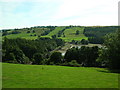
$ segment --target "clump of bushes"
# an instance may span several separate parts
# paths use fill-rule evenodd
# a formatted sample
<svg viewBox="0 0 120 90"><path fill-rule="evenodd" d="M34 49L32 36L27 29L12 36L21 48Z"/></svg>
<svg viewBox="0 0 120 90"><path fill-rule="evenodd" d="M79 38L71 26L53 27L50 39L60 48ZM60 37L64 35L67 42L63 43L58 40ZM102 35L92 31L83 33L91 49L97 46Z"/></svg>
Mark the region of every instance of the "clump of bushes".
<svg viewBox="0 0 120 90"><path fill-rule="evenodd" d="M70 61L72 62L65 62L61 65L63 66L67 66L76 67L80 67L82 65L78 64L79 63L75 60Z"/></svg>

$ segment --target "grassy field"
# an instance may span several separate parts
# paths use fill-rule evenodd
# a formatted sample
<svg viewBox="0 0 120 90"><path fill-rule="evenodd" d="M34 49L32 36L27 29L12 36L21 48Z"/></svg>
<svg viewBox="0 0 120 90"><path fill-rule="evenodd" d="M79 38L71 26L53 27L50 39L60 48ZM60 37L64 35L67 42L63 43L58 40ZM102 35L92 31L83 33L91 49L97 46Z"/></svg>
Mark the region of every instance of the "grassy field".
<svg viewBox="0 0 120 90"><path fill-rule="evenodd" d="M71 42L72 40L76 40L80 41L82 39L88 39L88 37L87 37L83 34L84 28L85 27L72 27L69 29L65 29L65 31L63 32L65 36L64 38L63 35L60 37L58 37L66 41L67 42ZM14 39L15 38L23 38L32 40L37 39L39 35L42 35L40 34L47 30L49 29L45 28L44 29L42 28L35 28L34 31L35 29L35 33L31 32L34 30L29 30L25 29L19 30L18 31L22 33L16 34L12 34L5 36L8 38ZM43 36L40 37L50 37L50 39L52 35L58 35L58 32L64 29L66 26L61 26L57 27L47 35ZM78 34L80 35L75 35L75 34L78 29L80 33ZM30 33L27 33L27 31L30 31ZM8 31L9 33L12 31ZM3 38L5 37L4 35ZM34 36L35 35L37 36Z"/></svg>
<svg viewBox="0 0 120 90"><path fill-rule="evenodd" d="M31 33L20 33L18 34L12 34L5 36L8 38L12 39L19 38L23 38L32 40L37 39L37 36L31 36L30 37ZM4 38L4 37L3 36L3 38Z"/></svg>
<svg viewBox="0 0 120 90"><path fill-rule="evenodd" d="M84 28L82 27L73 27L69 29L67 29L64 31L65 37L61 37L61 39L66 40L64 41L69 42L73 40L77 40L80 41L82 39L87 39L85 40L89 39L83 34ZM75 35L77 30L79 30L79 35Z"/></svg>
<svg viewBox="0 0 120 90"><path fill-rule="evenodd" d="M48 30L46 28L42 29L43 28L38 28L34 29L35 33L31 32L34 30L26 30L28 29L18 30L18 31L22 33L15 34L11 34L6 36L8 38L12 39L19 38L23 38L31 40L34 40L38 38L38 34L39 35L45 31L46 30ZM27 33L27 31L30 31L30 33ZM5 37L4 35L3 38ZM9 32L10 32L10 31L9 30ZM31 35L32 35L32 36L31 37ZM35 35L37 36L34 36Z"/></svg>
<svg viewBox="0 0 120 90"><path fill-rule="evenodd" d="M43 37L51 37L53 35L57 35L57 33L65 28L65 26L61 26L57 27L47 35Z"/></svg>
<svg viewBox="0 0 120 90"><path fill-rule="evenodd" d="M3 82L3 88L118 88L118 74L116 73L108 73L110 72L105 69L101 68L95 68L79 67L75 67L59 66L41 65L30 65L14 64L10 64L4 63L2 64L3 70L3 78L2 76Z"/></svg>

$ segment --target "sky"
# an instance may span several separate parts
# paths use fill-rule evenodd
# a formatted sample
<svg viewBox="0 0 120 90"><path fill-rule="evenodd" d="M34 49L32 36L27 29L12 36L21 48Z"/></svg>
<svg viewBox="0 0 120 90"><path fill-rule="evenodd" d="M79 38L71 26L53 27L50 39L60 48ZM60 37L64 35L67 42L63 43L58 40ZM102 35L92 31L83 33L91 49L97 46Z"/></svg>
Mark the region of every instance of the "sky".
<svg viewBox="0 0 120 90"><path fill-rule="evenodd" d="M87 26L103 26L118 25L118 4L119 0L0 0L0 29L6 29L21 28L37 26L55 25L56 26L74 25Z"/></svg>

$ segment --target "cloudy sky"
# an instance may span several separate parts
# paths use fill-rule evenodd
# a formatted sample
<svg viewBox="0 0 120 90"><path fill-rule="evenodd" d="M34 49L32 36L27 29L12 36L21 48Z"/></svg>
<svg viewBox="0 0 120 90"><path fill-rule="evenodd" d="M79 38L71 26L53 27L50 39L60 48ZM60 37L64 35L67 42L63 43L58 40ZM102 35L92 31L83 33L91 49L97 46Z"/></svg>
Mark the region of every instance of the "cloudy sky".
<svg viewBox="0 0 120 90"><path fill-rule="evenodd" d="M33 26L50 25L60 25L58 26L65 25L73 25L90 26L99 25L103 26L108 25L118 25L118 1L120 0L0 0L0 29L17 28L29 27Z"/></svg>

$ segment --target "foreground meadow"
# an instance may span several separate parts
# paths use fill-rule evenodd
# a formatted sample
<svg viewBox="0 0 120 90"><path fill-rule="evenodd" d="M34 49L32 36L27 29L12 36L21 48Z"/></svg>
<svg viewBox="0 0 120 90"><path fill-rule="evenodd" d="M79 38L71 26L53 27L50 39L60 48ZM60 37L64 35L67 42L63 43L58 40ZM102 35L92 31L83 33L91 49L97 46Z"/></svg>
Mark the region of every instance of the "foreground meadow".
<svg viewBox="0 0 120 90"><path fill-rule="evenodd" d="M108 70L101 68L76 67L59 66L43 65L31 65L13 64L4 63L2 64L3 70L2 78L3 80L2 86L3 84L3 88L118 88L118 74L116 73L110 73Z"/></svg>

